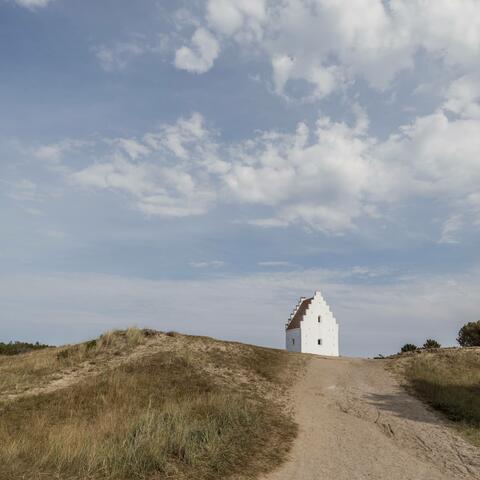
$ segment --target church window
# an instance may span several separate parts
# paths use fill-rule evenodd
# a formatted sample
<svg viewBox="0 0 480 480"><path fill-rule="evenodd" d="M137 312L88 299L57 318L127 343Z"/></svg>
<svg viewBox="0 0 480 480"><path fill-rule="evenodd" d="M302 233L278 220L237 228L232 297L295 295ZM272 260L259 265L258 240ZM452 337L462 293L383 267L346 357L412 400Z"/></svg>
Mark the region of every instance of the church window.
<svg viewBox="0 0 480 480"><path fill-rule="evenodd" d="M318 339L318 345L322 345L322 339Z"/></svg>

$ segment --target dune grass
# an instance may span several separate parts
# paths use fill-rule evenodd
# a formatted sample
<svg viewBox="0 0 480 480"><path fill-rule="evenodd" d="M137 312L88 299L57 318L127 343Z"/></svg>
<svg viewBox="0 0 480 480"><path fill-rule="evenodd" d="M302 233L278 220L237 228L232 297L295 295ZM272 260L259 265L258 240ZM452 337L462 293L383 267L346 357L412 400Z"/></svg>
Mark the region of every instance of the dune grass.
<svg viewBox="0 0 480 480"><path fill-rule="evenodd" d="M63 370L78 366L83 362L94 362L98 359L127 353L146 341L145 331L135 327L131 327L123 331L110 331L102 334L99 338L78 344L61 347L51 347L36 351L32 351L12 356L0 355L0 392L19 393L40 384L61 374Z"/></svg>
<svg viewBox="0 0 480 480"><path fill-rule="evenodd" d="M27 478L31 480L50 478L93 480L160 479L167 478L190 479L214 479L227 478L233 474L251 478L258 473L267 471L283 460L296 433L296 425L276 402L261 395L255 382L240 385L235 382L235 376L256 378L274 392L280 386L288 365L288 355L284 352L239 345L230 345L206 339L200 341L212 343L205 354L192 353L189 346L200 342L188 337L174 339L185 347L174 351L158 352L106 371L72 386L46 394L22 398L4 405L0 411L0 479ZM219 383L215 377L215 365L223 361L223 365L231 365L233 381ZM102 337L89 349L108 348L118 341L114 334ZM241 363L236 366L232 355L235 350ZM258 365L260 361L269 364L265 372ZM143 340L131 334L133 343ZM78 353L74 351L66 357L71 359Z"/></svg>
<svg viewBox="0 0 480 480"><path fill-rule="evenodd" d="M450 350L441 350L411 355L403 359L399 357L397 361L401 362L404 374L412 391L434 408L446 415L473 444L480 446L480 349L454 349Z"/></svg>

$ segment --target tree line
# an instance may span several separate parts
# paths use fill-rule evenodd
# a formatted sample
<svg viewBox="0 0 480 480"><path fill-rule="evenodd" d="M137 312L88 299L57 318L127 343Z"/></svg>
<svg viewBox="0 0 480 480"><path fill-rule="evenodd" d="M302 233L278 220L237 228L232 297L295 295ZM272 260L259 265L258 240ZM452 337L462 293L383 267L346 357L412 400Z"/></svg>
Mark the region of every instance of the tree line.
<svg viewBox="0 0 480 480"><path fill-rule="evenodd" d="M480 319L479 321L469 322L462 326L458 333L457 341L461 347L471 347L480 346ZM433 339L427 339L421 348L426 349L434 349L442 347L439 342ZM409 352L419 349L415 344L407 343L401 347L401 353Z"/></svg>

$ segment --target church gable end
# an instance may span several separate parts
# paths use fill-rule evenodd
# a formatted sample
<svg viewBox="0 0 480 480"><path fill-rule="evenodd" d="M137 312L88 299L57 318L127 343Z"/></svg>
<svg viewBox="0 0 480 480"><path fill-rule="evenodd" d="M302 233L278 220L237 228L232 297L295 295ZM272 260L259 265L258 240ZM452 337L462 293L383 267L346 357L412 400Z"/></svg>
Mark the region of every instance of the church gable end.
<svg viewBox="0 0 480 480"><path fill-rule="evenodd" d="M318 290L311 299L302 297L293 312L286 326L286 346L287 350L321 355L338 356L338 325L336 320L328 305Z"/></svg>

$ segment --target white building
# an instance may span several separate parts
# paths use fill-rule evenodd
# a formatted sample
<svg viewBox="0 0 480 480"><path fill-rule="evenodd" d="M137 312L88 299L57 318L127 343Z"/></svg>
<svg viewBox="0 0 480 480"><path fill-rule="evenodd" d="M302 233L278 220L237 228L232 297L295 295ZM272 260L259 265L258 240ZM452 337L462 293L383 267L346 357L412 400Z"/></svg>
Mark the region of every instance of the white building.
<svg viewBox="0 0 480 480"><path fill-rule="evenodd" d="M329 307L320 292L317 290L312 298L306 298L302 297L291 315L289 320L286 325L286 349L290 351L332 356L339 356L338 335L339 329L338 324Z"/></svg>

